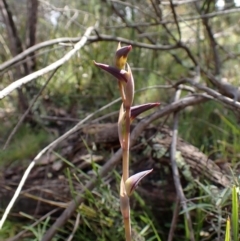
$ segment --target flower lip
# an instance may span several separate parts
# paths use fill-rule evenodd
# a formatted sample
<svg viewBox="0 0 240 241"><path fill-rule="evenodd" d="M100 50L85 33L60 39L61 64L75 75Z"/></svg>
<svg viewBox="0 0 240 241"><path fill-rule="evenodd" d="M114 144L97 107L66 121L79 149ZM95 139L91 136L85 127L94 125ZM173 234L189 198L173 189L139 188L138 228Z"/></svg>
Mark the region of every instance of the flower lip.
<svg viewBox="0 0 240 241"><path fill-rule="evenodd" d="M128 75L129 75L127 71L123 69L119 69L116 67L115 67L108 65L100 63L98 63L95 61L94 60L94 64L98 67L102 69L111 74L119 80L121 81L125 81L127 83L129 78Z"/></svg>
<svg viewBox="0 0 240 241"><path fill-rule="evenodd" d="M134 106L131 107L131 119L133 120L139 115L144 112L160 105L160 103L158 102L154 102L156 103L150 103Z"/></svg>

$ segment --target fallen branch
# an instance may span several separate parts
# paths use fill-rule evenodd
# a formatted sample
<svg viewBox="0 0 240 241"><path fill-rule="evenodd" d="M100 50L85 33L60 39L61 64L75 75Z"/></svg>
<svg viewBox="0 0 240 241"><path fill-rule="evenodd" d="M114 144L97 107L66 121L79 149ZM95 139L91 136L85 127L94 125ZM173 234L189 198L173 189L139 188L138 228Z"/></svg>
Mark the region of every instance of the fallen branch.
<svg viewBox="0 0 240 241"><path fill-rule="evenodd" d="M220 101L225 104L231 107L233 107L238 110L240 110L240 102L238 102L235 98L231 98L227 97L220 93L208 87L198 83L192 79L188 78L184 78L176 83L179 85L186 82L190 84L198 89L203 91L207 93L207 94L215 99Z"/></svg>

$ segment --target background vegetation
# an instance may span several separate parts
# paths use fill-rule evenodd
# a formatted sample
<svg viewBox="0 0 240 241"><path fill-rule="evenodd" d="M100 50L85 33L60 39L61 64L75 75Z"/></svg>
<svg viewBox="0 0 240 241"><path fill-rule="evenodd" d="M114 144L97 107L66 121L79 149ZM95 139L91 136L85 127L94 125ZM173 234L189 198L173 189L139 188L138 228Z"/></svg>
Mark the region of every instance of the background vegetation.
<svg viewBox="0 0 240 241"><path fill-rule="evenodd" d="M104 73L93 65L93 60L112 64L118 41L124 45L131 44L133 48L129 60L134 76L137 90L135 104L161 101L161 109L165 108L175 101L188 96L201 96L208 93L207 101L194 106L189 106L180 112L178 129L180 137L198 148L221 167L228 165L230 168L229 179L238 186L239 139L240 135L239 122L239 67L240 45L239 8L236 1L225 0L225 5L217 7L215 0L142 1L138 0L121 1L113 0L56 0L20 0L0 0L1 15L0 20L0 70L1 76L0 89L2 90L12 83L52 64L68 53L81 38L88 27L93 26L94 28L83 47L53 73L42 74L28 83L16 89L0 100L0 166L0 186L4 188L4 176L8 175L7 169L14 167L20 168L14 175L21 176L23 172L21 168L26 167L40 150L66 132L87 116L119 97L116 83L111 76ZM133 204L133 222L134 240L223 240L226 220L230 213L231 187L217 187L218 196L212 190L214 184L203 185L199 184L196 202L189 205L187 210L181 207L177 208L178 202L170 202L164 226L154 214L141 196L136 193L136 200ZM74 214L52 240L123 240L123 227L118 205L118 185L113 179L119 183L119 173L113 172L105 178L99 178L93 192L87 191L85 199ZM51 218L51 215L39 216L29 215L25 212L10 217L0 231L0 240L6 240L24 231L23 236L14 240L40 240L61 212ZM76 196L78 192L71 184L75 180L83 186L91 179L91 173L84 174L69 160L62 158L67 168L61 173L67 178L71 196L61 201L65 204ZM116 112L119 108L118 102L94 116L95 118ZM179 217L173 237L170 228L174 210L178 210ZM171 129L176 120L171 114L155 123L167 124ZM183 214L193 209L191 213L193 230L189 230L189 226ZM84 176L84 181L78 179L71 173L70 168ZM0 197L0 207L2 212L6 209L7 201ZM100 167L95 163L91 168L96 174ZM33 46L37 48L25 55L20 55ZM108 117L107 122L116 122L116 116ZM182 89L180 96L176 99L176 90Z"/></svg>

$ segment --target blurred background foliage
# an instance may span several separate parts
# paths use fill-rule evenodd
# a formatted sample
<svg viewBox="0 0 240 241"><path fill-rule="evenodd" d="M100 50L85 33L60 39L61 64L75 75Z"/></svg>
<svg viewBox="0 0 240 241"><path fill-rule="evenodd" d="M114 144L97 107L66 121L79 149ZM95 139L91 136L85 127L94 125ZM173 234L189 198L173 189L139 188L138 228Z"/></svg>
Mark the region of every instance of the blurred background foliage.
<svg viewBox="0 0 240 241"><path fill-rule="evenodd" d="M216 67L212 46L201 18L201 14L211 16L208 20L216 42L222 77L233 84L238 85L239 39L238 9L233 2L226 2L225 8L221 10L217 8L215 1L181 1L175 4L175 8L181 33L180 39L169 1L160 2L156 1L69 1L39 1L38 14L38 19L36 27L36 44L55 38L81 36L87 26L98 24L97 34L105 34L113 37L121 37L136 42L161 46L155 50L139 47L134 47L129 59L129 63L133 70L137 90L155 85L166 85L173 84L183 77L192 76L195 64L188 53L189 51L198 64L208 72L214 74ZM96 68L92 64L93 60L111 64L114 57L117 41L104 41L100 38L86 46L56 73L34 106L33 113L40 123L46 124L41 117L49 115L49 109L52 105L63 109L75 117L80 118L117 98L116 84L112 77ZM219 129L225 127L226 123L215 112L223 113L222 106L213 102L201 105L202 111L192 110L181 123L181 135L192 143L198 146L207 145L203 143L202 133L196 133L199 128L195 128L192 122L197 125L217 124ZM12 12L23 48L26 48L28 36L28 14L27 1L14 1L8 0L9 8ZM71 42L67 44L55 44L35 52L36 58L36 65L35 70L41 69L59 59L74 46ZM1 109L9 114L7 120L11 119L11 123L6 123L9 128L5 128L4 139L8 134L8 130L12 128L23 111L22 106L16 92L0 102ZM135 100L135 104L153 101L160 101L163 105L171 102L173 94L172 90L158 88L143 91L137 94ZM3 22L1 26L1 47L0 58L1 62L11 59L12 55L9 49L8 35ZM46 80L44 76L32 82L31 87L22 89L28 104ZM1 89L16 80L14 65L2 72ZM206 77L202 75L202 81L211 86ZM194 111L199 114L204 112L204 116L195 116ZM237 119L233 115L231 119L233 123ZM118 110L117 103L112 110ZM23 70L20 76L25 75ZM225 110L227 116L229 111ZM193 117L197 119L193 122Z"/></svg>
<svg viewBox="0 0 240 241"><path fill-rule="evenodd" d="M239 14L240 10L238 1L190 0L166 1L148 0L80 0L76 1L72 0L38 0L37 18L34 45L48 40L65 37L69 39L82 36L87 27L95 25L97 30L91 34L96 37L90 41L69 61L60 67L34 105L29 116L23 123L6 150L0 152L0 163L12 162L23 163L31 159L38 151L87 115L119 97L116 82L110 75L104 73L93 65L93 59L110 65L113 61L118 41L117 37L125 38L125 42L134 45L129 57L129 63L133 72L137 90L153 86L172 85L182 78L195 76L197 64L202 69L200 82L209 87L217 89L203 72L218 76L235 86L239 86L240 27L239 22ZM239 113L213 100L194 107L189 107L181 113L179 131L182 138L216 159L237 163L239 159ZM38 78L22 88L22 94L17 90L0 101L0 143L3 147L8 136L35 96L46 81L48 75ZM19 62L12 66L5 68L1 73L0 90L25 75L45 67L56 61L73 48L74 42L67 43L50 45L35 52L35 65L31 69L31 57L27 58L28 71L24 71L24 61ZM37 2L33 0L5 0L11 12L21 45L23 50L29 47L29 26L31 22L29 6ZM164 106L172 102L174 90L157 87L137 92L135 100L136 104L159 101ZM11 41L2 10L0 29L0 63L7 61L17 54L12 50ZM101 114L119 110L119 104L115 104ZM96 240L110 240L105 236ZM146 215L138 217L144 222ZM102 36L111 36L110 41ZM183 91L182 96L187 95L188 91ZM139 47L138 43L149 45ZM154 236L151 240L161 240ZM222 8L219 2L226 3ZM206 26L210 27L211 37ZM60 120L68 117L68 121ZM171 117L167 122L171 124Z"/></svg>

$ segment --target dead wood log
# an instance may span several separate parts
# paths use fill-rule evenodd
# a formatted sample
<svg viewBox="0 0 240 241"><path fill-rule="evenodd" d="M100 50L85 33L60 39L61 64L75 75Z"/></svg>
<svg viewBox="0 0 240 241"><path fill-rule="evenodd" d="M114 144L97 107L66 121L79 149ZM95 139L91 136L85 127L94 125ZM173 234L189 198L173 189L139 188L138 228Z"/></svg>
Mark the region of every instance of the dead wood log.
<svg viewBox="0 0 240 241"><path fill-rule="evenodd" d="M119 148L117 129L117 124L93 124L87 125L81 130L71 136L60 146L58 151L59 155L52 153L43 157L39 164L30 175L13 211L17 212L22 211L33 215L36 214L42 215L56 206L65 208L72 197L69 187L69 180L64 176L63 172L67 165L59 156L61 156L65 158L74 165L90 175L91 171L91 160L100 163L106 161L111 153ZM159 206L163 206L175 201L176 197L175 190L170 164L169 148L171 144L171 131L167 126L161 127L149 126L141 135L136 145L132 147L131 154L131 172L133 173L153 167L154 171L142 181L138 192L149 201L153 202ZM230 179L228 175L228 170L222 169L213 161L195 147L189 144L182 139L178 137L176 158L181 174L182 187L187 189L190 184L194 184L196 180L201 180L220 187L225 187L230 185ZM12 196L25 168L15 167L10 167L1 171L0 180L0 208L4 209ZM84 184L84 175L81 184L77 182L73 182L74 188L76 192L82 188ZM193 191L186 197L192 197L197 194ZM68 166L73 174L76 170ZM89 149L91 149L92 154L89 154ZM121 172L121 167L118 171Z"/></svg>

